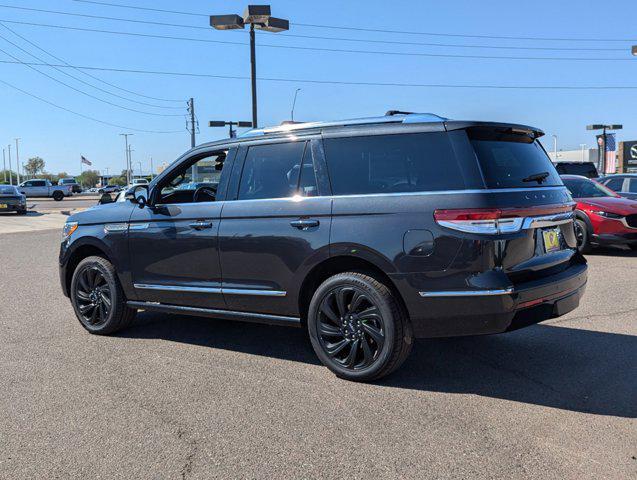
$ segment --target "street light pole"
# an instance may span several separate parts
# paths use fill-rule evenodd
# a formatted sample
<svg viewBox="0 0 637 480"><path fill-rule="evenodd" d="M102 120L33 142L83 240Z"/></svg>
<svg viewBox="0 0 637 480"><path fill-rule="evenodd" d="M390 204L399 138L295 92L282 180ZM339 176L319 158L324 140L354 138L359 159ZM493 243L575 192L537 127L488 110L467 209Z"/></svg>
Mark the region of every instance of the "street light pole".
<svg viewBox="0 0 637 480"><path fill-rule="evenodd" d="M127 185L130 184L131 179L130 176L130 152L128 142L128 136L134 135L130 133L123 133L119 136L124 136L125 140L125 153L126 163L127 181Z"/></svg>
<svg viewBox="0 0 637 480"><path fill-rule="evenodd" d="M19 142L20 138L16 138L15 140L16 150L16 154L17 174L17 184L20 184L20 169L19 150Z"/></svg>
<svg viewBox="0 0 637 480"><path fill-rule="evenodd" d="M581 150L581 161L584 162L585 160L585 152L586 144L580 144Z"/></svg>
<svg viewBox="0 0 637 480"><path fill-rule="evenodd" d="M9 170L9 177L10 185L13 185L12 165L11 160L11 144L8 144L7 148L8 150Z"/></svg>
<svg viewBox="0 0 637 480"><path fill-rule="evenodd" d="M554 162L557 162L557 135L553 134L552 136L554 141Z"/></svg>
<svg viewBox="0 0 637 480"><path fill-rule="evenodd" d="M3 147L3 181L6 182L6 157L5 150Z"/></svg>
<svg viewBox="0 0 637 480"><path fill-rule="evenodd" d="M251 74L252 112L252 124L253 128L258 128L257 113L257 90L256 67L256 46L255 29L276 33L282 31L289 30L289 21L271 16L271 7L268 5L250 5L246 7L243 17L235 14L210 16L210 25L217 30L223 30L242 29L249 23Z"/></svg>
<svg viewBox="0 0 637 480"><path fill-rule="evenodd" d="M298 93L301 89L302 88L297 88L295 92L292 106L291 113L291 121L294 122L294 114L295 106L297 98Z"/></svg>

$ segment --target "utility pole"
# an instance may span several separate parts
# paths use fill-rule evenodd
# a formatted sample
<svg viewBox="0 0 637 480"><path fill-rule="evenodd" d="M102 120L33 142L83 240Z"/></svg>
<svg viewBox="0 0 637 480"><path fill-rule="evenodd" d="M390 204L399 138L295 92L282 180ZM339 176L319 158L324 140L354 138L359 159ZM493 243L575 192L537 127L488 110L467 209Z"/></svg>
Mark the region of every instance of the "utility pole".
<svg viewBox="0 0 637 480"><path fill-rule="evenodd" d="M126 163L127 181L127 185L130 184L131 180L130 175L130 152L128 142L128 136L130 136L134 134L127 133L123 133L119 136L124 136L125 140L125 149Z"/></svg>
<svg viewBox="0 0 637 480"><path fill-rule="evenodd" d="M6 155L4 147L3 150L3 181L6 182Z"/></svg>
<svg viewBox="0 0 637 480"><path fill-rule="evenodd" d="M128 155L129 165L130 167L128 173L128 181L127 185L132 183L132 178L134 175L133 165L132 158L132 152L135 150L132 150L132 145L129 144L128 149Z"/></svg>
<svg viewBox="0 0 637 480"><path fill-rule="evenodd" d="M19 150L19 142L20 138L16 138L15 140L16 148L16 154L17 174L17 184L20 184L20 169Z"/></svg>
<svg viewBox="0 0 637 480"><path fill-rule="evenodd" d="M13 185L12 164L11 166L11 144L10 144L6 147L8 147L8 151L9 167L9 171L10 185Z"/></svg>
<svg viewBox="0 0 637 480"><path fill-rule="evenodd" d="M291 121L294 122L294 114L295 106L297 98L298 93L301 89L302 88L297 88L295 92L292 106L291 111Z"/></svg>
<svg viewBox="0 0 637 480"><path fill-rule="evenodd" d="M152 155L150 158L150 167L151 173L150 171L151 182L154 176L153 161Z"/></svg>
<svg viewBox="0 0 637 480"><path fill-rule="evenodd" d="M191 97L188 102L188 110L190 114L190 122L191 144L191 148L194 148L196 145L196 134L195 115L194 98Z"/></svg>
<svg viewBox="0 0 637 480"><path fill-rule="evenodd" d="M553 161L556 162L557 162L557 135L553 134L555 135L552 135L554 142L554 157Z"/></svg>
<svg viewBox="0 0 637 480"><path fill-rule="evenodd" d="M257 112L257 90L256 67L256 45L255 36L254 23L250 23L250 50L251 72L251 83L252 105L252 123L256 129L258 125Z"/></svg>

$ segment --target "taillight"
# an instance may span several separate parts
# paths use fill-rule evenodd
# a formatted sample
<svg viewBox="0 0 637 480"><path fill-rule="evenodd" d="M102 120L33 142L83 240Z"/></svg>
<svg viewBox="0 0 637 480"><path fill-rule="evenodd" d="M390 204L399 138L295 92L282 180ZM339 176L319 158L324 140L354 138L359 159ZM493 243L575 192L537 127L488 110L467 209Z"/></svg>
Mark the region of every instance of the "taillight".
<svg viewBox="0 0 637 480"><path fill-rule="evenodd" d="M562 204L523 208L459 209L435 210L434 215L435 221L442 226L463 232L481 234L491 234L514 233L520 231L528 222L524 222L529 218L533 219L537 217L563 216L572 212L575 204Z"/></svg>

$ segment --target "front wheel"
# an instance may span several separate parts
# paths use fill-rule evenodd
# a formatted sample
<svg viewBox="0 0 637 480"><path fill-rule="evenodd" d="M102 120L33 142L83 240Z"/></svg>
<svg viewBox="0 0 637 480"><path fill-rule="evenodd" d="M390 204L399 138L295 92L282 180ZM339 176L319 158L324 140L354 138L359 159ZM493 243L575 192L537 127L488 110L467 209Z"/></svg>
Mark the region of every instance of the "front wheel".
<svg viewBox="0 0 637 480"><path fill-rule="evenodd" d="M55 191L52 196L55 201L59 201L63 200L64 196L64 194L63 193L59 191Z"/></svg>
<svg viewBox="0 0 637 480"><path fill-rule="evenodd" d="M411 350L413 341L410 323L399 303L387 286L367 274L355 272L347 272L332 276L320 285L314 294L308 311L308 327L310 339L314 349L321 362L338 376L349 380L360 381L370 381L379 379L393 372L403 363Z"/></svg>
<svg viewBox="0 0 637 480"><path fill-rule="evenodd" d="M71 283L70 298L77 317L83 327L91 333L104 335L113 333L126 327L131 323L137 311L126 306L126 299L112 264L102 257L92 256L86 258L79 263L74 271Z"/></svg>
<svg viewBox="0 0 637 480"><path fill-rule="evenodd" d="M591 248L589 234L587 226L585 222L581 219L577 218L574 223L574 229L576 237L577 243L577 247L580 253L584 254L590 252Z"/></svg>

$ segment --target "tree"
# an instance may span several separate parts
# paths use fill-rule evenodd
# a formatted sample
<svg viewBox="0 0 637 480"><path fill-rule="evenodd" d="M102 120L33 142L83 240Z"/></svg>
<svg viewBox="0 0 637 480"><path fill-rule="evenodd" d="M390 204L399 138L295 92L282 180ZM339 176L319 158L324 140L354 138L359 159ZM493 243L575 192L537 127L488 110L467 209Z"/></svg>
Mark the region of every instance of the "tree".
<svg viewBox="0 0 637 480"><path fill-rule="evenodd" d="M86 187L93 187L99 182L100 176L99 172L96 170L85 170L77 179L80 184Z"/></svg>
<svg viewBox="0 0 637 480"><path fill-rule="evenodd" d="M127 183L126 178L125 176L121 176L119 177L114 177L110 179L109 184L121 186L125 186Z"/></svg>
<svg viewBox="0 0 637 480"><path fill-rule="evenodd" d="M45 162L42 158L38 157L31 157L27 162L24 168L27 173L28 174L33 176L44 170Z"/></svg>

